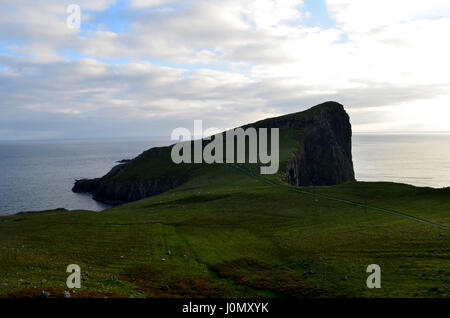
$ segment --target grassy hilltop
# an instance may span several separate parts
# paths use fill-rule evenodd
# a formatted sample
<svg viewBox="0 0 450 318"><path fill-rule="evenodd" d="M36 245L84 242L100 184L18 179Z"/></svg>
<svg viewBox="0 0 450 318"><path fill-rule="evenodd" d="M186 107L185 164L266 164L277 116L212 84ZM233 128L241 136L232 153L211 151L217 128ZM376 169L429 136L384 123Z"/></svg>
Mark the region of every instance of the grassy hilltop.
<svg viewBox="0 0 450 318"><path fill-rule="evenodd" d="M332 186L293 186L286 183L284 174L287 163L301 146L300 141L288 132L283 132L280 139L281 157L280 174L261 177L254 165L215 165L174 166L161 155L157 166L143 154L121 178L127 181L164 174L162 169L186 176L182 185L161 194L118 206L102 212L59 210L0 217L0 295L9 297L38 295L44 290L56 295L66 289L66 267L70 264L80 264L83 277L81 289L71 295L82 297L385 297L450 297L450 189L418 188L402 184L353 182ZM379 264L382 270L382 289L370 290L366 286L368 264Z"/></svg>

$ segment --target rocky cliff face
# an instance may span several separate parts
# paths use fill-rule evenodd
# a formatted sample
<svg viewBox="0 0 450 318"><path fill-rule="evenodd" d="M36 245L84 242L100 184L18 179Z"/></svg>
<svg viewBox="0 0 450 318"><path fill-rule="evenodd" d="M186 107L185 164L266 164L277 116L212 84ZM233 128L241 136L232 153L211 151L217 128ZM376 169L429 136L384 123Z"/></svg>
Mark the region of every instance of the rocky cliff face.
<svg viewBox="0 0 450 318"><path fill-rule="evenodd" d="M88 180L77 180L72 190L78 193L92 193L95 200L114 205L139 200L143 198L159 194L171 190L185 182L185 181L174 176L169 176L146 181L119 181L109 180L104 178Z"/></svg>
<svg viewBox="0 0 450 318"><path fill-rule="evenodd" d="M155 175L152 177L145 177L145 171L143 171L143 176L140 178L135 166L140 166L140 161L156 161L160 160L167 161L167 149L163 148L153 148L131 161L125 160L120 164L116 166L107 174L101 178L76 180L72 191L79 193L89 193L93 194L93 198L98 201L110 204L120 204L137 200L162 193L177 187L187 181L188 175L178 173L169 170L159 175ZM129 177L124 179L124 175Z"/></svg>
<svg viewBox="0 0 450 318"><path fill-rule="evenodd" d="M285 164L286 170L282 173L285 181L290 184L298 186L321 185L332 185L355 181L352 158L351 147L352 130L349 118L342 105L334 102L328 102L312 108L306 111L275 118L268 119L243 127L268 128L278 128L282 131L289 131L300 147ZM164 192L179 186L188 180L191 176L192 165L176 165L172 163L170 156L171 147L164 147L160 148L152 148L133 160L122 163L114 167L108 174L101 178L89 180L77 180L73 188L73 192L85 192L93 194L94 199L104 202L115 204L137 200Z"/></svg>
<svg viewBox="0 0 450 318"><path fill-rule="evenodd" d="M285 181L292 185L302 186L317 185L334 185L348 182L355 181L355 177L352 158L352 130L348 114L345 111L343 106L337 103L329 102L317 106L304 113L303 117L293 121L290 119L280 120L280 126L286 125L292 129L299 129L305 133L295 135L302 147L288 163L286 167Z"/></svg>

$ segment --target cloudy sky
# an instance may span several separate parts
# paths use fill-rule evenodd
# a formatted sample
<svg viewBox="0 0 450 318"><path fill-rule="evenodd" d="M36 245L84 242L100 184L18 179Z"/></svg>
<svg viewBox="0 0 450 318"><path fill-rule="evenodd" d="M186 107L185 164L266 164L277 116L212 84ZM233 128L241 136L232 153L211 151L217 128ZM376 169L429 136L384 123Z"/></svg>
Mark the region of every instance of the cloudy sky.
<svg viewBox="0 0 450 318"><path fill-rule="evenodd" d="M427 131L450 131L450 0L127 0L0 0L0 139L32 139L166 136L177 126L192 127L194 119L203 119L206 125L224 129L271 116L300 111L324 101L335 100L345 105L350 114L355 132ZM72 29L67 26L68 6L74 3L81 7L81 29Z"/></svg>

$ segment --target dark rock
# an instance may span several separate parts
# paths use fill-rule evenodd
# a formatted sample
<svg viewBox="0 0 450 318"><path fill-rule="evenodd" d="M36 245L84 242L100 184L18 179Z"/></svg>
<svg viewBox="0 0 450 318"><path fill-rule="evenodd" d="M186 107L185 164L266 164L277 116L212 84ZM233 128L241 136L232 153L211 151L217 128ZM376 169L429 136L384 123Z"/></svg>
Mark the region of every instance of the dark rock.
<svg viewBox="0 0 450 318"><path fill-rule="evenodd" d="M166 291L166 292L170 290L168 289L170 289L168 285L164 285L166 286L161 287L161 290Z"/></svg>
<svg viewBox="0 0 450 318"><path fill-rule="evenodd" d="M433 292L440 292L439 288L435 287L432 287L428 289L430 290L428 291Z"/></svg>
<svg viewBox="0 0 450 318"><path fill-rule="evenodd" d="M124 163L128 163L132 161L131 159L121 159L123 160L116 161L116 163L119 163L123 164Z"/></svg>
<svg viewBox="0 0 450 318"><path fill-rule="evenodd" d="M61 293L61 297L62 296L65 298L70 298L71 296L69 292L68 291L64 291Z"/></svg>
<svg viewBox="0 0 450 318"><path fill-rule="evenodd" d="M187 181L187 177L178 175L164 174L156 178L148 179L136 177L132 179L124 180L120 178L130 167L133 168L134 161L151 160L159 157L165 154L164 148L152 148L131 161L117 165L107 174L101 178L77 180L73 186L72 191L78 193L89 193L93 194L93 199L105 203L114 205L139 200L143 198L159 194L172 189L182 184Z"/></svg>
<svg viewBox="0 0 450 318"><path fill-rule="evenodd" d="M352 146L351 142L352 132L349 117L342 105L334 102L328 102L314 107L306 111L268 119L244 126L241 128L278 128L282 131L290 131L298 142L299 148L288 162L285 162L284 180L291 185L303 186L316 185L333 185L355 181L351 150ZM172 162L170 155L171 147L157 147L149 150L132 160L123 160L102 178L77 180L72 190L78 193L92 193L95 200L111 204L120 204L141 199L168 191L177 187L188 181L191 174L195 170L194 165L187 165L181 168ZM146 173L153 165L162 167L159 172Z"/></svg>
<svg viewBox="0 0 450 318"><path fill-rule="evenodd" d="M50 294L48 292L44 291L43 290L40 294L40 297L43 298L49 298Z"/></svg>
<svg viewBox="0 0 450 318"><path fill-rule="evenodd" d="M302 117L297 120L293 121L288 118L286 123L281 120L280 125L286 124L296 130L306 131L306 133L299 134L297 138L302 147L288 163L286 168L285 181L292 185L300 186L323 185L335 185L355 181L355 177L351 152L352 144L352 130L348 115L345 111L342 105L331 102L317 106L304 113Z"/></svg>

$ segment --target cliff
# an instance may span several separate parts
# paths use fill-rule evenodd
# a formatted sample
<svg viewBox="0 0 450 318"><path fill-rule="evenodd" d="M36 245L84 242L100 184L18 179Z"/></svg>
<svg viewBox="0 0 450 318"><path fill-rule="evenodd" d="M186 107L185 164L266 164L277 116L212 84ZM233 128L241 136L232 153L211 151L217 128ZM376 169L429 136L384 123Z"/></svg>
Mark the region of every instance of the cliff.
<svg viewBox="0 0 450 318"><path fill-rule="evenodd" d="M111 171L101 178L76 180L72 191L79 193L93 193L93 199L110 204L119 204L137 200L164 192L174 188L182 184L187 180L192 169L183 164L179 165L173 164L170 157L170 151L169 147L159 147L150 149L131 161L126 161L113 167Z"/></svg>
<svg viewBox="0 0 450 318"><path fill-rule="evenodd" d="M289 184L298 186L321 185L334 185L354 181L355 179L352 159L351 144L352 131L349 117L342 105L334 102L328 102L316 106L306 111L268 119L244 126L243 128L253 127L258 128L279 128L281 137L280 142L280 151L283 151L283 142L294 142L296 149L280 156L288 158L281 166L280 177ZM104 177L90 180L77 180L73 188L73 192L87 192L93 194L94 199L105 202L115 204L137 200L164 192L177 187L194 177L196 172L203 165L187 164L176 165L172 161L170 155L171 147L160 147L150 149L131 161L127 161L116 166Z"/></svg>
<svg viewBox="0 0 450 318"><path fill-rule="evenodd" d="M301 146L292 159L287 164L285 177L285 181L292 185L303 186L318 185L316 186L341 184L348 182L355 181L355 177L352 158L352 131L349 117L342 105L333 102L329 102L314 107L308 111L301 113L299 117L291 116L286 116L274 120L274 125L301 132L295 135Z"/></svg>

